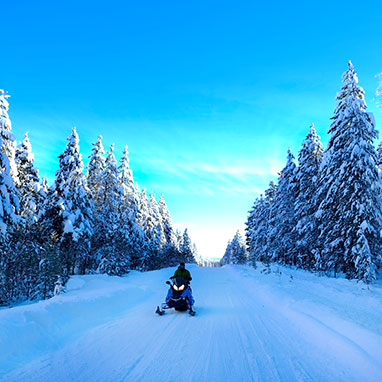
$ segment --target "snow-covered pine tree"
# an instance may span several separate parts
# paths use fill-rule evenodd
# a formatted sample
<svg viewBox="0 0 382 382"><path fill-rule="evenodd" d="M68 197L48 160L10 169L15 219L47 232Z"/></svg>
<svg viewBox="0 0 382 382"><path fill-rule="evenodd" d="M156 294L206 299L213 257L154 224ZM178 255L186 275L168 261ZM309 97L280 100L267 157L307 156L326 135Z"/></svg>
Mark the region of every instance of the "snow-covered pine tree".
<svg viewBox="0 0 382 382"><path fill-rule="evenodd" d="M49 190L50 187L49 186L47 177L44 176L41 181L41 188L40 188L44 194L47 194Z"/></svg>
<svg viewBox="0 0 382 382"><path fill-rule="evenodd" d="M7 99L9 96L0 88L0 240L5 239L5 235L13 230L20 221L19 210L19 199L18 192L15 185L13 174L17 173L16 165L14 161L15 149L15 139L11 131L11 123L8 114L9 105Z"/></svg>
<svg viewBox="0 0 382 382"><path fill-rule="evenodd" d="M143 230L148 240L151 238L151 234L156 224L155 218L152 213L150 208L150 204L148 199L147 194L145 189L143 189L138 202L137 220L140 226Z"/></svg>
<svg viewBox="0 0 382 382"><path fill-rule="evenodd" d="M39 209L43 204L43 200L44 192L42 192L39 180L38 169L34 167L34 155L32 152L32 147L27 133L25 133L23 141L17 146L16 151L15 160L17 168L19 183L18 188L20 192L20 214L28 224L32 224L37 221L39 213Z"/></svg>
<svg viewBox="0 0 382 382"><path fill-rule="evenodd" d="M180 247L180 251L181 261L183 261L186 263L195 263L196 261L195 254L193 249L192 242L189 236L188 231L186 228L183 233L181 246Z"/></svg>
<svg viewBox="0 0 382 382"><path fill-rule="evenodd" d="M166 243L166 238L163 225L162 216L160 212L159 205L157 201L153 192L151 192L150 195L149 204L149 208L150 214L155 224L154 229L158 231L157 233L160 235L160 247L162 248Z"/></svg>
<svg viewBox="0 0 382 382"><path fill-rule="evenodd" d="M140 193L138 185L134 183L132 171L129 166L128 147L126 145L119 163L118 171L118 179L121 192L120 208L121 218L121 224L122 240L125 244L124 249L125 254L129 259L129 267L132 269L137 269L142 270L144 267L144 260L147 250L148 241L144 232L138 223Z"/></svg>
<svg viewBox="0 0 382 382"><path fill-rule="evenodd" d="M237 231L235 235L230 244L230 263L233 264L244 264L247 262L248 258L244 240L241 235L239 231Z"/></svg>
<svg viewBox="0 0 382 382"><path fill-rule="evenodd" d="M257 260L265 261L267 257L268 222L269 209L266 201L262 194L255 202L249 214L246 230L246 239L248 251L248 262L255 267Z"/></svg>
<svg viewBox="0 0 382 382"><path fill-rule="evenodd" d="M175 244L178 251L180 254L180 249L182 245L183 241L183 236L182 232L178 229L176 229L175 234ZM176 260L179 261L179 260L180 259Z"/></svg>
<svg viewBox="0 0 382 382"><path fill-rule="evenodd" d="M316 224L315 213L318 207L316 194L318 185L319 175L319 168L322 160L323 150L320 138L317 134L313 123L306 137L302 144L298 159L299 164L296 175L297 195L295 202L295 218L296 224L295 228L296 238L297 265L304 268L313 269L315 262L315 254L317 250L318 229Z"/></svg>
<svg viewBox="0 0 382 382"><path fill-rule="evenodd" d="M144 232L138 224L136 220L136 211L129 209L125 210L129 215L127 219L125 219L122 213L122 218L124 225L122 228L122 237L124 244L124 251L129 260L129 269L143 270L143 260L145 257L148 250L148 240Z"/></svg>
<svg viewBox="0 0 382 382"><path fill-rule="evenodd" d="M149 212L154 222L155 226L158 225L162 225L162 221L161 216L159 210L159 206L157 201L156 200L155 195L153 191L151 191L149 201L148 208L149 206Z"/></svg>
<svg viewBox="0 0 382 382"><path fill-rule="evenodd" d="M120 164L118 168L119 170L119 180L124 196L127 198L133 194L135 190L134 185L133 175L132 171L129 166L129 160L128 153L129 155L128 148L127 144L124 148L123 154L120 160Z"/></svg>
<svg viewBox="0 0 382 382"><path fill-rule="evenodd" d="M272 250L273 244L271 233L273 231L276 217L276 196L278 185L273 181L271 181L268 188L265 192L265 213L264 218L266 222L266 234L267 234L265 247L263 247L259 255L258 260L264 262L268 264L272 261L273 254Z"/></svg>
<svg viewBox="0 0 382 382"><path fill-rule="evenodd" d="M2 143L0 147L0 151L7 156L9 162L10 174L12 176L13 180L16 185L18 184L17 169L15 161L15 153L17 144L14 136L12 133L12 126L11 121L8 114L9 106L8 100L7 99L11 96L2 89L0 89L0 139Z"/></svg>
<svg viewBox="0 0 382 382"><path fill-rule="evenodd" d="M119 181L117 163L114 153L114 145L111 145L105 162L106 166L101 176L100 188L101 192L101 196L99 200L99 209L97 212L97 231L98 251L101 257L101 262L99 266L99 272L118 275L126 274L130 267L130 260L127 249L124 242L125 236L122 230L123 225L121 203L123 199L123 193Z"/></svg>
<svg viewBox="0 0 382 382"><path fill-rule="evenodd" d="M220 261L220 264L221 266L232 263L231 262L231 252L232 254L231 247L231 240L228 240L224 255L223 256Z"/></svg>
<svg viewBox="0 0 382 382"><path fill-rule="evenodd" d="M158 225L154 227L154 228L151 234L151 237L148 243L143 260L142 269L145 270L150 270L159 269L165 266L161 254L162 249L161 240L161 227Z"/></svg>
<svg viewBox="0 0 382 382"><path fill-rule="evenodd" d="M173 243L174 241L174 232L172 220L171 215L169 211L163 195L163 193L160 197L159 202L159 212L162 223L163 228L165 237L167 243Z"/></svg>
<svg viewBox="0 0 382 382"><path fill-rule="evenodd" d="M91 199L97 204L97 199L102 197L102 193L100 190L101 186L100 183L102 178L102 174L105 169L105 159L104 155L105 153L102 142L102 136L98 136L97 141L91 145L93 145L92 152L89 156L89 161L87 167L87 185L91 195Z"/></svg>
<svg viewBox="0 0 382 382"><path fill-rule="evenodd" d="M92 236L91 244L92 250L95 255L94 267L98 267L103 254L103 249L105 242L105 228L107 224L104 219L106 206L103 204L106 197L105 192L105 181L104 177L106 168L106 164L105 151L102 142L103 137L99 135L96 142L92 144L93 148L91 153L89 156L89 161L87 167L87 184L90 192L90 196L93 203L93 215L94 233ZM101 271L107 272L106 268ZM105 265L107 260L103 260ZM120 195L119 190L117 195Z"/></svg>
<svg viewBox="0 0 382 382"><path fill-rule="evenodd" d="M61 226L58 233L61 238L61 247L63 259L66 269L69 274L76 273L84 273L87 268L89 268L92 261L90 257L90 240L93 233L92 212L92 204L89 198L89 193L87 188L85 175L83 173L83 165L82 156L80 153L79 140L76 128L73 128L72 132L67 139L68 141L65 149L59 156L59 169L56 173L56 179L53 187L52 202L53 210L57 211L61 221Z"/></svg>
<svg viewBox="0 0 382 382"><path fill-rule="evenodd" d="M281 263L294 265L296 261L295 243L296 244L294 229L295 225L295 216L294 207L296 196L296 166L291 149L288 149L287 161L286 165L281 172L278 181L277 189L273 204L273 209L269 223L272 227L269 236L269 241L271 245L270 252L272 255L272 261Z"/></svg>
<svg viewBox="0 0 382 382"><path fill-rule="evenodd" d="M159 200L159 211L162 223L162 226L165 239L165 243L162 251L162 255L165 262L165 266L173 266L177 264L179 256L179 252L177 248L176 237L171 216L164 198L163 193Z"/></svg>
<svg viewBox="0 0 382 382"><path fill-rule="evenodd" d="M130 196L127 205L125 202L122 212L122 219L123 225L122 230L125 236L126 246L130 260L130 265L131 269L142 269L142 262L146 252L147 252L148 240L146 234L138 223L139 211L139 201L140 193L138 185L135 183L133 192Z"/></svg>
<svg viewBox="0 0 382 382"><path fill-rule="evenodd" d="M352 64L349 60L348 69L342 76L343 85L336 98L338 102L334 112L333 120L329 132L331 136L322 162L319 192L321 203L316 215L320 223L320 235L323 246L320 260L323 267L336 273L340 271L345 272L348 278L357 278L369 282L376 278L376 269L381 263L381 230L382 226L381 199L381 185L378 178L377 157L373 142L377 136L377 132L366 109L363 90L358 84L358 79Z"/></svg>
<svg viewBox="0 0 382 382"><path fill-rule="evenodd" d="M198 259L202 257L199 255L197 247L195 243L192 243L192 251L195 264L196 263L198 263L197 260Z"/></svg>

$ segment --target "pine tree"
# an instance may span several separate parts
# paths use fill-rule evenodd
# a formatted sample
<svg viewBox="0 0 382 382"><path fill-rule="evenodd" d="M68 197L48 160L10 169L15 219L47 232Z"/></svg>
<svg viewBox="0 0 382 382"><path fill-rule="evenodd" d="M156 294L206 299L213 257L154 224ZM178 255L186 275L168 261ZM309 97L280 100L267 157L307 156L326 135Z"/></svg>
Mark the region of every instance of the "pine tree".
<svg viewBox="0 0 382 382"><path fill-rule="evenodd" d="M18 184L17 170L15 162L16 140L12 132L12 125L8 113L9 108L9 104L7 100L10 96L2 89L0 89L0 141L1 139L0 151L7 156L9 163L9 172L12 177L15 184Z"/></svg>
<svg viewBox="0 0 382 382"><path fill-rule="evenodd" d="M161 254L162 249L161 240L161 229L159 225L154 228L147 246L147 250L145 251L145 255L143 259L143 270L149 270L160 269L164 266Z"/></svg>
<svg viewBox="0 0 382 382"><path fill-rule="evenodd" d="M18 192L15 186L13 174L18 172L17 171L14 160L14 154L15 140L11 131L11 122L8 115L8 111L9 105L7 99L9 97L4 91L0 89L0 240L5 239L5 235L13 230L20 221L19 210L19 201Z"/></svg>
<svg viewBox="0 0 382 382"><path fill-rule="evenodd" d="M377 136L377 132L366 109L363 90L358 84L358 79L352 64L349 60L348 69L342 76L343 85L336 98L338 102L329 132L331 135L327 150L325 152L322 165L319 192L321 202L319 210L316 215L320 223L320 235L323 248L320 261L326 269L332 270L335 274L339 271L344 271L349 278L357 277L368 282L376 278L376 267L381 264L381 240L380 235L382 224L381 199L381 186L378 178L377 157L373 142Z"/></svg>
<svg viewBox="0 0 382 382"><path fill-rule="evenodd" d="M118 168L119 170L119 180L123 193L127 199L128 198L131 197L132 193L133 195L135 190L134 185L134 183L132 171L129 166L128 148L127 144L124 149L123 154L120 160L120 164Z"/></svg>
<svg viewBox="0 0 382 382"><path fill-rule="evenodd" d="M71 135L67 138L68 142L64 151L59 156L59 169L56 173L51 202L53 211L57 211L61 222L61 227L58 228L58 233L61 238L61 246L65 258L64 260L68 274L77 273L83 273L89 267L90 259L90 239L93 233L92 212L92 205L89 198L89 193L87 188L85 175L83 173L83 164L79 146L79 139L75 128L73 128Z"/></svg>
<svg viewBox="0 0 382 382"><path fill-rule="evenodd" d="M101 186L100 183L102 178L102 174L105 169L105 160L104 155L105 153L102 142L102 136L98 136L97 141L91 145L93 146L91 155L89 157L89 161L87 167L87 184L92 200L97 204L98 199L102 197L102 193L100 190Z"/></svg>
<svg viewBox="0 0 382 382"><path fill-rule="evenodd" d="M149 213L151 216L155 226L158 225L162 225L162 221L161 216L159 210L159 206L156 200L155 196L153 192L151 192L150 195L148 207L149 209Z"/></svg>
<svg viewBox="0 0 382 382"><path fill-rule="evenodd" d="M39 181L38 169L34 167L34 155L32 152L32 147L27 133L25 133L23 141L17 146L16 150L15 161L17 168L19 183L18 188L20 192L20 213L29 224L36 223L38 218L39 210L43 203L44 193L41 189Z"/></svg>
<svg viewBox="0 0 382 382"><path fill-rule="evenodd" d="M297 265L304 268L312 269L315 263L315 255L317 248L318 229L316 224L315 213L318 209L316 194L319 176L319 168L322 160L323 150L320 138L317 134L313 123L312 124L300 150L298 159L299 163L296 176L297 189L298 189L295 205L295 218L296 224L295 229L296 237Z"/></svg>
<svg viewBox="0 0 382 382"><path fill-rule="evenodd" d="M155 225L154 226L154 230L156 230L156 234L159 235L160 243L160 248L164 248L163 247L166 243L166 239L162 218L162 214L161 216L159 205L157 201L153 192L150 193L149 208L149 212Z"/></svg>
<svg viewBox="0 0 382 382"><path fill-rule="evenodd" d="M129 199L124 202L121 207L121 229L123 233L123 239L126 244L125 247L128 256L130 260L130 268L142 270L144 266L143 261L147 250L148 240L145 233L138 223L139 205L138 195L140 195L138 187L134 185L134 190Z"/></svg>
<svg viewBox="0 0 382 382"><path fill-rule="evenodd" d="M275 227L277 210L276 207L276 198L278 186L274 181L271 181L268 188L265 192L265 214L263 218L260 215L259 219L265 219L266 240L266 244L261 249L259 256L259 260L268 264L272 261L273 255L273 248L274 242L271 234Z"/></svg>
<svg viewBox="0 0 382 382"><path fill-rule="evenodd" d="M163 227L166 240L167 243L171 243L174 242L174 232L172 220L171 216L164 198L163 194L162 194L159 200L159 212Z"/></svg>
<svg viewBox="0 0 382 382"><path fill-rule="evenodd" d="M181 261L183 261L186 263L194 263L196 262L195 255L190 237L189 237L187 228L183 233L181 246L180 247L180 251Z"/></svg>
<svg viewBox="0 0 382 382"><path fill-rule="evenodd" d="M173 226L171 215L169 211L163 195L163 193L158 201L159 209L160 219L162 223L162 228L164 236L164 245L162 251L164 262L164 266L175 266L178 262L179 253L177 249L176 238Z"/></svg>
<svg viewBox="0 0 382 382"><path fill-rule="evenodd" d="M102 194L100 201L100 209L97 216L98 222L97 226L98 228L97 238L100 244L98 251L100 252L101 258L101 262L99 268L101 272L110 274L121 275L128 272L130 265L130 260L124 241L125 236L122 230L123 225L122 216L121 201L123 198L123 192L120 186L117 164L114 153L114 145L111 145L105 162L106 166L100 182Z"/></svg>
<svg viewBox="0 0 382 382"><path fill-rule="evenodd" d="M147 197L146 191L147 190L143 189L138 202L137 221L145 233L146 237L150 240L152 232L156 224L155 217L151 211L149 201Z"/></svg>
<svg viewBox="0 0 382 382"><path fill-rule="evenodd" d="M231 259L232 251L231 244L231 240L228 240L224 255L223 256L220 261L220 265L222 266L227 264L231 264Z"/></svg>
<svg viewBox="0 0 382 382"><path fill-rule="evenodd" d="M273 261L285 264L290 264L294 265L296 262L295 243L296 243L294 230L295 224L295 217L294 206L296 198L296 166L294 162L294 156L289 148L286 165L281 172L278 181L277 189L273 204L273 209L269 223L272 227L269 232L270 251Z"/></svg>
<svg viewBox="0 0 382 382"><path fill-rule="evenodd" d="M233 264L244 264L247 262L248 256L247 258L247 253L244 241L239 231L237 231L235 235L230 244L230 252L231 250L230 258L230 262Z"/></svg>
<svg viewBox="0 0 382 382"><path fill-rule="evenodd" d="M249 255L249 263L256 267L257 260L266 261L267 257L268 222L269 209L266 201L262 194L257 200L256 200L252 209L249 214L246 231L246 239Z"/></svg>

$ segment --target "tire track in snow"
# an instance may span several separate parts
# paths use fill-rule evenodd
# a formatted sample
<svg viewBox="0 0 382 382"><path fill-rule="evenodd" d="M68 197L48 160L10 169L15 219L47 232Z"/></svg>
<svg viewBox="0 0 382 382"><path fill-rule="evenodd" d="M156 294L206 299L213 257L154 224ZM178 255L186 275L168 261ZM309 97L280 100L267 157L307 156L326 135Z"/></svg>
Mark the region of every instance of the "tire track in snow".
<svg viewBox="0 0 382 382"><path fill-rule="evenodd" d="M371 356L364 348L347 336L339 332L332 327L325 324L315 317L292 308L291 304L287 304L278 294L273 291L266 290L266 286L260 283L256 279L249 277L242 277L241 272L234 271L230 269L234 276L249 290L256 291L257 301L267 307L270 311L267 315L267 317L279 318L268 326L278 333L278 338L284 337L285 341L282 347L286 349L295 347L294 352L298 354L299 350L295 345L296 341L300 346L304 346L306 352L315 352L316 366L312 361L308 361L311 365L304 369L312 370L312 368L317 368L317 359L319 364L323 368L330 362L332 371L337 369L339 374L336 380L375 381L382 380L381 361ZM306 358L304 353L297 359L302 359ZM324 373L323 378L328 379L328 375ZM326 338L327 342L323 343L322 338ZM343 322L342 318L335 318ZM270 342L277 343L277 339ZM284 336L286 332L289 336Z"/></svg>

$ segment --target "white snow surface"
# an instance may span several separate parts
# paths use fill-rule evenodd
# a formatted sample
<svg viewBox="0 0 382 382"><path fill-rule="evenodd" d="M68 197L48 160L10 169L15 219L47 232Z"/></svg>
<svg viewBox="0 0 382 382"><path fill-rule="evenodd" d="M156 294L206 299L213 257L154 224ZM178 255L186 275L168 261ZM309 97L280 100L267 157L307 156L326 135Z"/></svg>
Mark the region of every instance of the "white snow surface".
<svg viewBox="0 0 382 382"><path fill-rule="evenodd" d="M228 265L221 268L205 268L189 265L193 278L192 285L197 315L193 318L186 313L171 311L160 317L154 314L155 308L164 298L167 292L165 282L175 268L143 273L133 272L122 278L103 275L74 276L70 279L66 287L67 292L45 301L0 310L0 380L9 382L80 381L126 381L130 382L221 381L382 381L382 285L371 286L342 279L331 279L283 267L274 267L271 274L262 273L263 265L255 269L246 266Z"/></svg>

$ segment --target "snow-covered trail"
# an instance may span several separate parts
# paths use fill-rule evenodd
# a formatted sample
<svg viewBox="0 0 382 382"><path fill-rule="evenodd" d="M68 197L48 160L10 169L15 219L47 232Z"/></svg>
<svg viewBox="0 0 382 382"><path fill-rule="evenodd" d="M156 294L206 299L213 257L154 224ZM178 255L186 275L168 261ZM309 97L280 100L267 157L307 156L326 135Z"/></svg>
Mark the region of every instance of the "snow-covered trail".
<svg viewBox="0 0 382 382"><path fill-rule="evenodd" d="M379 286L368 289L363 285L343 280L333 280L322 278L303 272L282 269L282 273L266 275L257 270L243 266L226 266L222 268L202 268L191 266L197 316L191 317L186 313L169 311L161 317L154 314L155 307L162 301L167 291L165 280L172 274L173 269L142 273L134 272L123 278L113 278L102 275L75 277L70 281L67 294L35 304L0 310L0 342L0 381L126 381L130 382L181 381L382 381L382 294Z"/></svg>

